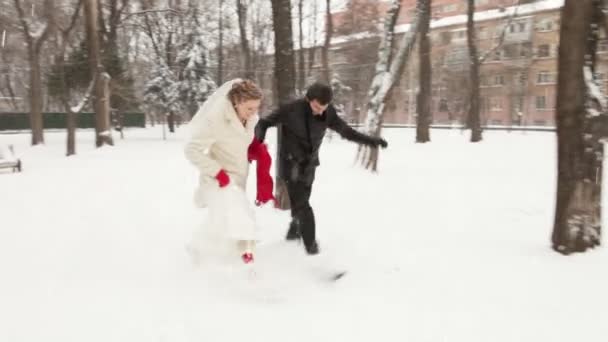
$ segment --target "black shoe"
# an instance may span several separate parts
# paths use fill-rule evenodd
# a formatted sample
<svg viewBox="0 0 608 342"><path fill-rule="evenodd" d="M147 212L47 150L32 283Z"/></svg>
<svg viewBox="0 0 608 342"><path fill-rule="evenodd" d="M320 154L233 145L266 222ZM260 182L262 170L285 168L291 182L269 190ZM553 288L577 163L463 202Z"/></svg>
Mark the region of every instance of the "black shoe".
<svg viewBox="0 0 608 342"><path fill-rule="evenodd" d="M290 229L287 234L285 238L286 240L290 241L299 240L301 237L301 235L299 231L297 230L292 230Z"/></svg>
<svg viewBox="0 0 608 342"><path fill-rule="evenodd" d="M305 248L308 255L315 255L319 253L319 247L317 242L315 241L314 241L309 245L305 245Z"/></svg>
<svg viewBox="0 0 608 342"><path fill-rule="evenodd" d="M298 225L296 223L292 222L290 225L289 229L285 238L289 241L298 240L301 238L301 233L300 233Z"/></svg>

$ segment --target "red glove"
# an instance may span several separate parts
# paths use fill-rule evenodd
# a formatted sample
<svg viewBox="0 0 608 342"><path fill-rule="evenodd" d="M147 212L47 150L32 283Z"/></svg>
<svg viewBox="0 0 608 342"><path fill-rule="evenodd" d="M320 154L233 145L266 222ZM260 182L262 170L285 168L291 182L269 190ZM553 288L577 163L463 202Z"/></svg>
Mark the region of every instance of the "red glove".
<svg viewBox="0 0 608 342"><path fill-rule="evenodd" d="M264 204L271 200L277 201L276 200L273 195L273 187L274 185L272 177L270 175L270 169L272 160L265 144L259 143L257 150L257 189L256 204L259 205Z"/></svg>
<svg viewBox="0 0 608 342"><path fill-rule="evenodd" d="M265 145L264 144L254 137L253 140L249 146L247 151L248 161L250 162L254 160L257 160L260 153L260 148Z"/></svg>
<svg viewBox="0 0 608 342"><path fill-rule="evenodd" d="M230 179L227 173L223 170L223 169L219 171L215 177L219 184L220 188L222 188L226 186L230 183Z"/></svg>

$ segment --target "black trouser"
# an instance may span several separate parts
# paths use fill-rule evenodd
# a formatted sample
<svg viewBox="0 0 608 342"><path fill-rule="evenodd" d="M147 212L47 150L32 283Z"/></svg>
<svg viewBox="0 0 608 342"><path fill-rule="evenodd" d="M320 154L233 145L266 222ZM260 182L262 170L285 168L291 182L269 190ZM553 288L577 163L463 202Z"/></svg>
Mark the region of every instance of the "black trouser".
<svg viewBox="0 0 608 342"><path fill-rule="evenodd" d="M305 246L310 246L315 242L316 236L315 219L314 214L309 202L312 188L312 181L311 183L300 181L288 181L286 184L291 206L291 211L292 221L290 225L290 231L293 232L296 230L300 232Z"/></svg>

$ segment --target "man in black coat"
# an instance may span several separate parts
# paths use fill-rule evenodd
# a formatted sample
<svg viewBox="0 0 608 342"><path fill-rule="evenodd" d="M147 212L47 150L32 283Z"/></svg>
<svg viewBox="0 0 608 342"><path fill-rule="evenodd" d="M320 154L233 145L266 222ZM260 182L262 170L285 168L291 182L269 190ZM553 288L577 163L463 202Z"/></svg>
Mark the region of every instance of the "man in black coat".
<svg viewBox="0 0 608 342"><path fill-rule="evenodd" d="M317 82L308 88L305 98L296 100L281 106L269 115L259 120L255 130L255 136L260 142L264 141L267 129L281 123L281 144L279 154L280 172L279 177L285 180L291 205L292 220L286 237L288 241L302 238L307 253L313 255L319 252L315 231L315 220L313 211L309 203L316 167L320 165L319 158L319 151L327 128L332 129L348 140L376 148L380 146L385 149L388 143L382 138L369 136L357 131L352 128L338 116L335 108L331 103L333 97L331 87Z"/></svg>

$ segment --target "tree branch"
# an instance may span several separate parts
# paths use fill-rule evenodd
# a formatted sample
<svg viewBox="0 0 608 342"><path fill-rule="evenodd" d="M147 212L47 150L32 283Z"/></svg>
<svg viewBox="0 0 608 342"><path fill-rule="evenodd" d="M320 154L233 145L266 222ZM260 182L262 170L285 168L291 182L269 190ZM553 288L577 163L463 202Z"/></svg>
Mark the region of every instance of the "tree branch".
<svg viewBox="0 0 608 342"><path fill-rule="evenodd" d="M485 53L480 57L479 58L479 62L482 63L493 53L499 48L503 45L506 34L507 31L510 26L514 20L518 13L519 7L521 3L522 0L518 0L517 4L515 5L516 7L514 12L509 18L499 37L498 43L492 48Z"/></svg>
<svg viewBox="0 0 608 342"><path fill-rule="evenodd" d="M183 13L177 10L170 8L166 8L168 9L156 9L144 10L136 12L127 13L124 19L125 20L126 20L133 16L151 13L153 13L170 12L177 15L182 15Z"/></svg>
<svg viewBox="0 0 608 342"><path fill-rule="evenodd" d="M72 15L69 26L67 28L63 29L59 26L60 30L65 34L69 34L74 27L79 16L80 9L82 5L83 1L84 0L78 0L75 11Z"/></svg>
<svg viewBox="0 0 608 342"><path fill-rule="evenodd" d="M14 0L14 4L18 13L19 19L21 23L24 33L25 37L28 42L28 45L33 45L32 43L32 39L29 26L25 18L25 14L22 7L21 6L20 0Z"/></svg>

